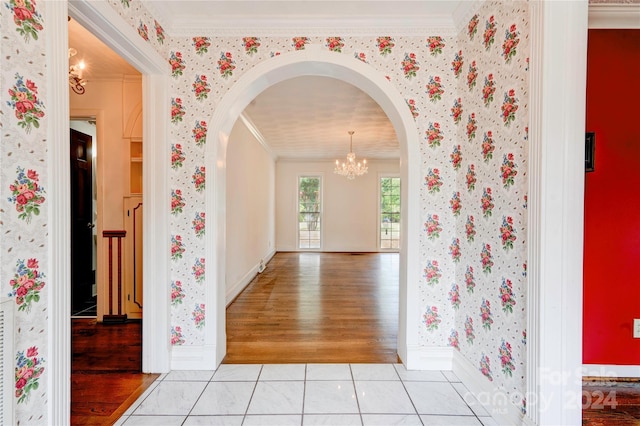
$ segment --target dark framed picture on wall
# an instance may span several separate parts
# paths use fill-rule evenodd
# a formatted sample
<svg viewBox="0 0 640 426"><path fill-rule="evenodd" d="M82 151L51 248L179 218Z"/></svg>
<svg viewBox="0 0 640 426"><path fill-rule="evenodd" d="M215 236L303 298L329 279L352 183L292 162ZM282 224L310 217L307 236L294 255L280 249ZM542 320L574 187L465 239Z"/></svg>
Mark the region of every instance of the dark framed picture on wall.
<svg viewBox="0 0 640 426"><path fill-rule="evenodd" d="M595 144L595 132L587 132L585 140L585 172L590 172L594 171L594 166Z"/></svg>

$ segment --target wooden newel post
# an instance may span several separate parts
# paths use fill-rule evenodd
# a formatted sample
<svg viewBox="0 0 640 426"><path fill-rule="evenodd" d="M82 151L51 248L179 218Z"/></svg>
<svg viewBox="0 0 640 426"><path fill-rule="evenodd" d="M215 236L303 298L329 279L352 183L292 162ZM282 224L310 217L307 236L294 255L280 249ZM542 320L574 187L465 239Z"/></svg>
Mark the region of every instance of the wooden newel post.
<svg viewBox="0 0 640 426"><path fill-rule="evenodd" d="M127 315L122 313L122 240L126 235L126 231L122 230L109 230L107 231L103 231L103 237L108 239L108 277L109 299L109 314L104 314L103 319L103 323L119 323L127 321ZM118 292L117 309L117 314L113 314L113 238L117 238L117 288Z"/></svg>

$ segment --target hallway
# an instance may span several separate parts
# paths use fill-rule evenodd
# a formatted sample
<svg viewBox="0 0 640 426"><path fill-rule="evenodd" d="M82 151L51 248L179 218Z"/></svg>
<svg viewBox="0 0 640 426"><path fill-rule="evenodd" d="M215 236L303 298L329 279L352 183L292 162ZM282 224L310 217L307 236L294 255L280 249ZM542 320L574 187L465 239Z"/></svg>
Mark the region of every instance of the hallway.
<svg viewBox="0 0 640 426"><path fill-rule="evenodd" d="M227 308L227 355L223 363L399 363L396 353L399 297L398 292L399 257L398 253L325 253L300 252L296 253L277 253L268 265Z"/></svg>

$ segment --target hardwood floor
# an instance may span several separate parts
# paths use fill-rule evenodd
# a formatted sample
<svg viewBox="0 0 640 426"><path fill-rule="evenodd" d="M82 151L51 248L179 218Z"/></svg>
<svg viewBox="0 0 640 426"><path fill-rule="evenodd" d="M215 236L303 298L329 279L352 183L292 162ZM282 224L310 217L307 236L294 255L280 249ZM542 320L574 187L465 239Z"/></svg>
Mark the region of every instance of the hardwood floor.
<svg viewBox="0 0 640 426"><path fill-rule="evenodd" d="M264 272L256 277L243 292L227 309L227 354L224 363L394 363L398 361L397 356L399 257L397 253L352 254L348 253L278 253L269 263Z"/></svg>
<svg viewBox="0 0 640 426"><path fill-rule="evenodd" d="M398 313L398 256L393 254L296 253L278 253L265 269L227 309L227 363L395 363ZM112 425L121 415L159 375L141 374L141 322L103 325L88 319L73 319L72 324L72 392L71 425ZM640 426L640 381L608 381L594 380L583 383L583 426L615 425L620 426Z"/></svg>
<svg viewBox="0 0 640 426"><path fill-rule="evenodd" d="M604 380L599 378L591 380L586 379L583 383L582 401L583 405L583 426L596 426L611 425L622 426L640 426L640 380L636 379L628 380Z"/></svg>
<svg viewBox="0 0 640 426"><path fill-rule="evenodd" d="M71 405L71 425L112 425L138 397L159 376L159 374L141 374L141 321L133 321L122 324L105 325L97 323L95 319L81 319L72 319Z"/></svg>

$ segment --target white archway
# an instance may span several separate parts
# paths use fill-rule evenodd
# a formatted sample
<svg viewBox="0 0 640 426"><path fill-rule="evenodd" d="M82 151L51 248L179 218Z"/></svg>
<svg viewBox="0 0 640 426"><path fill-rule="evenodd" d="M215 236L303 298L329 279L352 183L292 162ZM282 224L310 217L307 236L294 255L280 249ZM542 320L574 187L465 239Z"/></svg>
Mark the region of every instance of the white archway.
<svg viewBox="0 0 640 426"><path fill-rule="evenodd" d="M319 46L307 46L306 50L287 53L261 63L244 74L217 105L209 127L212 143L207 145L205 159L209 179L213 178L213 184L207 186L206 211L211 212L215 222L209 224L206 243L206 259L213 259L207 266L207 286L208 326L205 337L205 352L202 359L215 359L215 365L208 366L215 369L221 362L226 352L225 315L225 302L226 152L229 136L236 120L248 104L262 91L279 82L295 77L308 75L331 77L347 82L361 89L375 100L388 116L396 132L400 145L400 163L402 184L401 195L402 205L400 263L400 284L399 325L397 351L402 361L410 368L411 360L410 348L417 348L418 322L409 320L419 317L417 300L418 266L418 234L407 231L419 228L419 187L420 183L419 162L419 136L415 122L402 96L380 73L369 66L344 55L321 50Z"/></svg>

